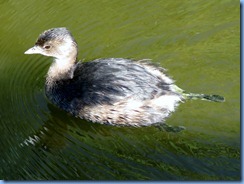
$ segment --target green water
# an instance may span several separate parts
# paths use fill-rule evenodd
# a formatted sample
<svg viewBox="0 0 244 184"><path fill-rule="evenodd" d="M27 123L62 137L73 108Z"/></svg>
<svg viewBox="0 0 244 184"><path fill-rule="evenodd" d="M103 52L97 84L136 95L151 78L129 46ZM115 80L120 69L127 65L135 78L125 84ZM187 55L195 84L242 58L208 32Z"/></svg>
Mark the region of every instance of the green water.
<svg viewBox="0 0 244 184"><path fill-rule="evenodd" d="M240 148L240 1L226 0L178 0L174 1L166 0L137 0L47 1L36 0L7 1L1 0L0 5L0 35L0 140L1 149L0 164L0 178L7 180L79 179L84 180L241 180ZM117 57L141 59L150 57L155 62L168 69L168 74L174 78L178 86L190 92L223 95L227 101L223 103L216 103L204 101L189 101L180 105L176 112L165 122L170 125L186 127L186 130L177 133L163 131L153 127L136 128L130 127L117 127L95 124L75 118L56 108L49 103L44 94L44 88L45 76L52 59L37 55L23 55L24 51L31 47L40 33L46 29L62 26L69 27L79 46L79 58L88 61L96 58Z"/></svg>

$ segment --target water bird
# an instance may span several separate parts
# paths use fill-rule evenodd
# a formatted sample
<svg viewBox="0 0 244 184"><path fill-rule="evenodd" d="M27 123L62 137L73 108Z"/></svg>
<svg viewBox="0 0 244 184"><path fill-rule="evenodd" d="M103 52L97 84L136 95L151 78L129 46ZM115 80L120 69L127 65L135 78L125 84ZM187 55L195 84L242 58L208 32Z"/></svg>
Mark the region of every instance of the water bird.
<svg viewBox="0 0 244 184"><path fill-rule="evenodd" d="M77 43L68 29L64 27L48 29L40 34L34 46L26 51L25 54L39 54L53 57L54 61L51 65L48 71L45 84L45 94L51 103L77 117L91 121L103 124L126 126L147 126L158 123L164 123L166 119L175 110L179 103L191 99L198 99L219 102L225 101L224 97L217 95L211 95L188 93L175 85L173 80L166 74L164 68L152 63L150 59L144 59L140 60L119 58L113 58L97 59L87 62L82 62L77 60L78 50Z"/></svg>

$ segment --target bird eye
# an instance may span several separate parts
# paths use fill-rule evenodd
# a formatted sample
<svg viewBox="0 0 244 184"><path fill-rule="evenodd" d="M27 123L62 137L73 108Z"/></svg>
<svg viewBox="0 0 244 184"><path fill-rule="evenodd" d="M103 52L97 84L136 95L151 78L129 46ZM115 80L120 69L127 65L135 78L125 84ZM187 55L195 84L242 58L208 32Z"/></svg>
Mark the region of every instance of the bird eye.
<svg viewBox="0 0 244 184"><path fill-rule="evenodd" d="M46 45L45 44L44 49L50 49L52 47L50 45Z"/></svg>

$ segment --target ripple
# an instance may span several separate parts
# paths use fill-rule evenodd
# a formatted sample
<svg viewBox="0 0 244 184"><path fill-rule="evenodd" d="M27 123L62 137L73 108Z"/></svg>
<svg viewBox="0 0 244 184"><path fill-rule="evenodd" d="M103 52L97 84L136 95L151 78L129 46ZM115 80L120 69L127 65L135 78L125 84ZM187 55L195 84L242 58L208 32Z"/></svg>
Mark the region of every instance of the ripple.
<svg viewBox="0 0 244 184"><path fill-rule="evenodd" d="M44 103L45 99L43 88L45 80L43 74L43 69L46 65L41 62L27 60L23 62L14 63L5 67L4 66L4 71L1 82L2 86L8 94L4 101L2 101L2 107L2 111L5 116L6 127L10 123L17 126L21 129L27 129L36 127L41 124L45 118L44 111L47 110ZM9 75L10 72L14 75ZM8 81L3 79L8 78ZM7 94L2 93L3 96Z"/></svg>

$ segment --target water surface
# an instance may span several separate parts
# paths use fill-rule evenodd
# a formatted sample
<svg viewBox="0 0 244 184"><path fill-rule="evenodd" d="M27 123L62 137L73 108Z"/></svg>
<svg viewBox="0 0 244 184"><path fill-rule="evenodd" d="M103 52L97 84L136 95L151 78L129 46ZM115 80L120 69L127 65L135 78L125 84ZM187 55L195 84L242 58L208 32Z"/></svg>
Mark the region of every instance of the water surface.
<svg viewBox="0 0 244 184"><path fill-rule="evenodd" d="M240 6L238 1L226 0L204 1L206 0L176 1L159 0L155 1L144 0L82 1L37 1L24 0L20 1L0 1L0 32L1 36L0 41L0 143L1 147L0 168L0 178L11 180L77 179L82 180L240 180L240 20L239 16ZM96 124L75 118L60 110L49 103L44 94L45 75L53 59L37 55L23 55L24 51L33 45L37 37L43 30L63 26L69 28L77 41L79 46L79 59L87 61L97 58L117 57L141 59L150 58L155 62L168 69L168 73L175 79L178 86L190 92L223 95L226 99L226 103L214 103L203 101L189 101L181 105L173 115L165 122L170 125L187 127L185 130L178 133L162 131L154 127L135 128L131 127L115 127Z"/></svg>

